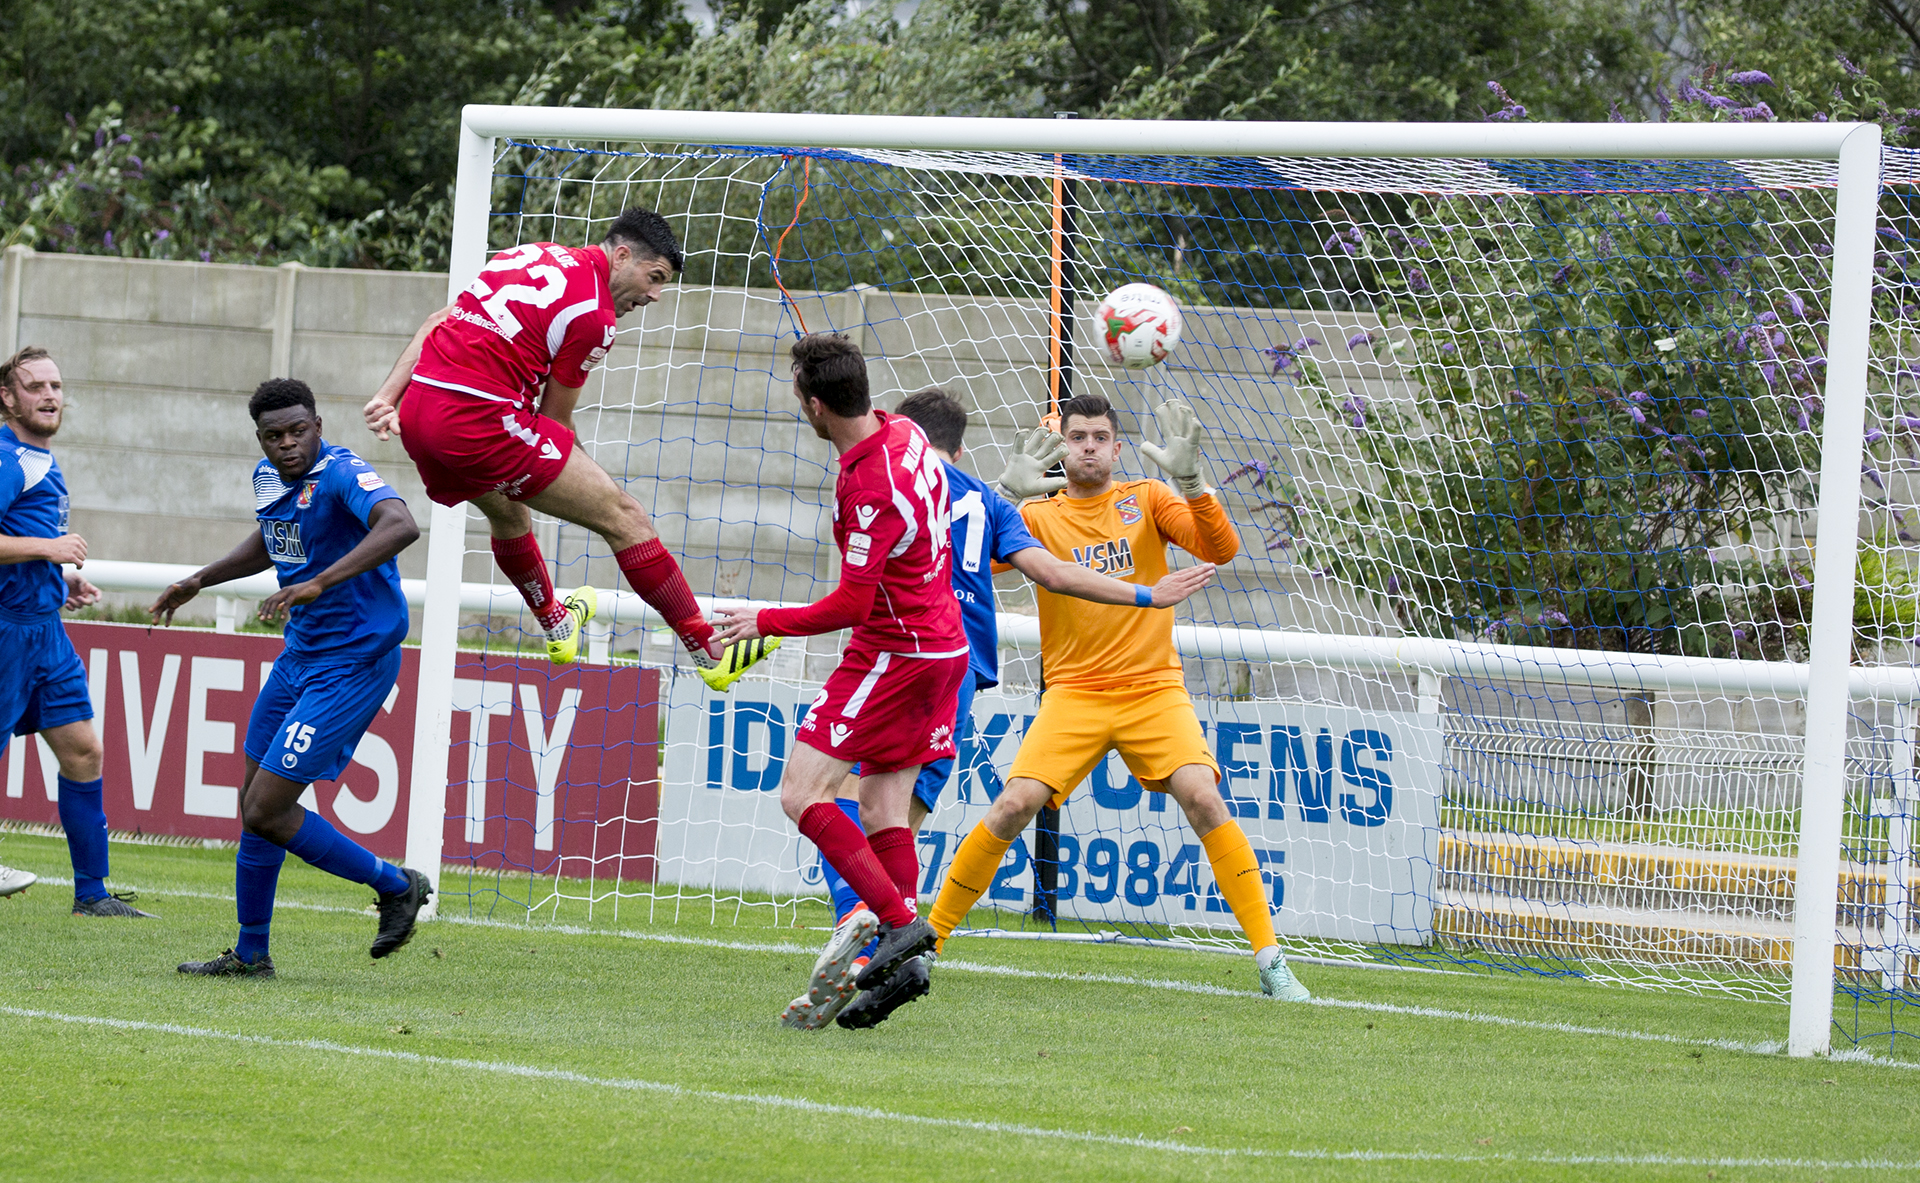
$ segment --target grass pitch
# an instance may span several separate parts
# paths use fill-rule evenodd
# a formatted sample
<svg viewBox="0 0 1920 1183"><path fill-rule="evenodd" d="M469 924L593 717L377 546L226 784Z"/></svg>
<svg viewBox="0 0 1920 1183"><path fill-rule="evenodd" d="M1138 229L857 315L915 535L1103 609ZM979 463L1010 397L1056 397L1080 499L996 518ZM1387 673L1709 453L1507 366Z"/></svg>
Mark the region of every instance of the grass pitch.
<svg viewBox="0 0 1920 1183"><path fill-rule="evenodd" d="M115 844L116 885L136 885L156 922L70 918L67 887L47 883L0 905L0 1179L232 1177L466 1179L1490 1179L1891 1179L1920 1173L1920 1069L1851 1059L1798 1061L1754 1049L1783 1035L1787 1013L1777 1006L1527 978L1302 966L1321 1004L1288 1007L1257 996L1251 960L1142 949L977 940L955 942L936 971L934 992L873 1032L788 1032L775 1017L805 981L821 932L730 924L609 922L588 933L504 923L432 922L395 958L370 961L370 894L289 860L281 880L273 982L184 980L173 965L217 953L233 941L232 851ZM60 840L10 835L0 858L52 878L68 874Z"/></svg>

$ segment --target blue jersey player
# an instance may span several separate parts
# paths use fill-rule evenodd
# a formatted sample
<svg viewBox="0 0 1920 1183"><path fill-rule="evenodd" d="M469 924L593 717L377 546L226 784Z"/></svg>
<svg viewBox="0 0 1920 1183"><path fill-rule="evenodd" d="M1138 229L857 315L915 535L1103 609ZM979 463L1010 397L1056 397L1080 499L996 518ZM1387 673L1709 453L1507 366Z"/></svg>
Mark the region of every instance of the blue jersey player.
<svg viewBox="0 0 1920 1183"><path fill-rule="evenodd" d="M919 425L945 463L950 492L953 591L960 602L970 657L970 677L962 679L954 727L956 748L973 733L972 705L976 691L998 685L998 636L992 576L995 563L1012 567L1050 591L1102 603L1164 608L1182 602L1210 582L1214 568L1208 563L1172 572L1150 589L1103 575L1054 556L1030 534L1016 507L980 480L958 467L968 415L958 401L936 386L902 399L897 411ZM888 980L847 1005L852 991L843 991L826 1005L838 1011L837 1023L851 1029L871 1027L886 1019L896 1008L926 993L930 980L925 961L916 957L903 964ZM937 804L956 762L947 758L922 767L909 808L909 827L916 833ZM861 928L858 917L865 905L824 859L820 864L840 920L826 953L830 954ZM857 765L837 803L858 821ZM989 764L983 774L997 776Z"/></svg>
<svg viewBox="0 0 1920 1183"><path fill-rule="evenodd" d="M252 473L259 528L224 558L168 588L151 608L156 622L166 621L203 588L274 567L280 587L258 608L261 620L286 619L284 650L255 701L245 741L246 779L241 802L243 834L237 858L236 895L240 934L236 946L210 961L181 964L181 974L273 977L268 940L278 873L289 850L320 870L373 887L378 896L379 926L370 954L380 959L406 943L431 889L422 873L385 863L297 801L311 782L336 778L396 683L409 619L394 557L420 535L405 501L350 449L325 442L310 388L295 379L274 379L260 385L248 405L265 458Z"/></svg>
<svg viewBox="0 0 1920 1183"><path fill-rule="evenodd" d="M108 831L102 800L102 749L93 726L87 672L65 632L59 611L92 603L100 593L75 570L63 573L62 563L78 568L87 556L86 541L69 531L69 499L63 476L49 446L65 415L61 373L44 348L25 347L0 366L0 559L0 669L0 752L14 735L40 734L58 762L58 813L69 844L75 887L73 914L87 916L150 917L127 902L132 895L108 893ZM0 866L0 896L19 891L36 881L32 874Z"/></svg>

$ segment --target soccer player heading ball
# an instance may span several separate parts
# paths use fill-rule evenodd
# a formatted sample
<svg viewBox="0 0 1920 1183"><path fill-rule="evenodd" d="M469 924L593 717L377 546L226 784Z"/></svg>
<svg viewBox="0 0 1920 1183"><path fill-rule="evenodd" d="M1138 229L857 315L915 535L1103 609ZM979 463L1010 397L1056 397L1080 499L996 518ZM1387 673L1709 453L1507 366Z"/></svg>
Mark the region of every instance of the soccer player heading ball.
<svg viewBox="0 0 1920 1183"><path fill-rule="evenodd" d="M1045 804L1058 808L1110 751L1117 749L1131 772L1151 791L1168 793L1179 803L1207 853L1218 886L1254 950L1264 993L1299 1002L1310 997L1281 957L1255 853L1218 792L1220 771L1200 729L1172 642L1173 611L1132 609L1069 599L1044 589L1037 592L1046 690L1038 713L1022 741L1003 792L957 851L930 918L942 939L951 934L990 883L1006 850ZM1143 444L1141 450L1172 481L1113 481L1121 447L1118 417L1105 398L1085 394L1059 404L1064 448L1042 428L1031 433L1001 480L1011 495L1025 499L1064 489L1064 495L1023 505L1022 515L1033 536L1057 557L1079 556L1119 579L1149 586L1166 574L1168 541L1206 562L1226 563L1238 553L1239 539L1217 498L1200 477L1201 424L1185 403L1167 402L1157 411L1166 445ZM1042 475L1064 451L1064 480Z"/></svg>
<svg viewBox="0 0 1920 1183"><path fill-rule="evenodd" d="M720 611L721 639L731 644L768 636L807 636L853 629L843 660L829 677L798 730L796 750L785 766L780 789L783 810L877 916L879 944L855 983L864 990L884 982L901 964L933 947L935 933L915 912L919 865L908 813L913 786L922 766L955 755L954 716L959 685L968 672L968 648L950 574L949 491L945 468L921 428L908 418L872 409L865 361L855 344L838 334L812 334L792 345L794 392L805 420L841 454L832 532L844 559L840 583L826 598L805 608ZM854 763L861 763L859 824L835 804L837 792ZM848 934L844 956L849 962L875 929ZM845 972L842 966L816 966L815 979Z"/></svg>
<svg viewBox="0 0 1920 1183"><path fill-rule="evenodd" d="M542 241L499 251L453 304L428 317L364 412L368 427L383 439L398 431L433 500L447 506L471 501L488 520L494 557L545 631L550 659L561 664L576 659L581 626L594 614L595 596L590 586L559 602L533 532L529 506L601 534L633 588L672 628L699 666L710 669L724 654L677 564L659 540L648 513L577 446L571 418L581 388L613 344L618 316L653 303L684 262L675 235L659 214L635 207L615 217L600 246L572 248Z"/></svg>

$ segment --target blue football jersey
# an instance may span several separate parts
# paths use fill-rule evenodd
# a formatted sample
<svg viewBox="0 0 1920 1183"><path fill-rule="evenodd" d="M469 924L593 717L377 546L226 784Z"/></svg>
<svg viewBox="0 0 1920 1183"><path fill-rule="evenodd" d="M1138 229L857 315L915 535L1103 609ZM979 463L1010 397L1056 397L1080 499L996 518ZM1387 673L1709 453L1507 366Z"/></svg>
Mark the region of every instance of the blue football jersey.
<svg viewBox="0 0 1920 1183"><path fill-rule="evenodd" d="M58 538L68 533L70 504L64 477L50 450L22 443L10 426L0 426L0 535L13 537ZM0 566L0 615L22 623L37 621L59 612L67 597L67 586L59 564L35 560Z"/></svg>
<svg viewBox="0 0 1920 1183"><path fill-rule="evenodd" d="M315 465L300 479L288 484L264 457L254 471L256 513L267 549L282 588L314 578L356 547L368 534L368 521L375 503L400 496L351 450L322 441ZM310 604L293 607L285 631L285 653L306 660L372 661L401 642L409 629L409 616L395 559L331 588Z"/></svg>
<svg viewBox="0 0 1920 1183"><path fill-rule="evenodd" d="M983 482L950 463L946 467L951 494L951 542L953 558L953 586L961 608L970 654L970 668L979 689L998 685L998 640L991 567L1021 551L1040 547L1027 528L1017 508Z"/></svg>

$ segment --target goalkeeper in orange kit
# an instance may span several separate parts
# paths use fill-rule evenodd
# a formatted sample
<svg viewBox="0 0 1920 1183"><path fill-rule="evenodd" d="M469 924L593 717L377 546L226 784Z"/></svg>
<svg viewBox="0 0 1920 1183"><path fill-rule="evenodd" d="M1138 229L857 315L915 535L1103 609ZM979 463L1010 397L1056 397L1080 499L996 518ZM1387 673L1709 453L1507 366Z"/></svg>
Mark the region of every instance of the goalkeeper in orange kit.
<svg viewBox="0 0 1920 1183"><path fill-rule="evenodd" d="M1173 610L1110 606L1037 591L1045 688L1041 706L1014 759L1006 787L956 853L929 920L944 941L992 881L1004 853L1043 805L1058 807L1112 749L1147 789L1173 796L1200 837L1219 888L1255 952L1263 993L1294 1002L1311 998L1280 954L1255 852L1217 789L1221 771L1206 744L1172 642ZM1173 487L1153 479L1115 483L1111 476L1122 445L1115 414L1105 397L1083 394L1059 405L1065 481L1041 476L1060 450L1042 428L1032 434L1000 483L1016 500L1064 488L1064 494L1022 505L1022 515L1032 535L1053 554L1123 580L1149 587L1168 571L1166 547L1170 541L1205 562L1228 563L1239 551L1238 534L1199 473L1200 422L1184 402L1163 403L1157 414L1168 443L1141 445L1141 451L1166 473Z"/></svg>

